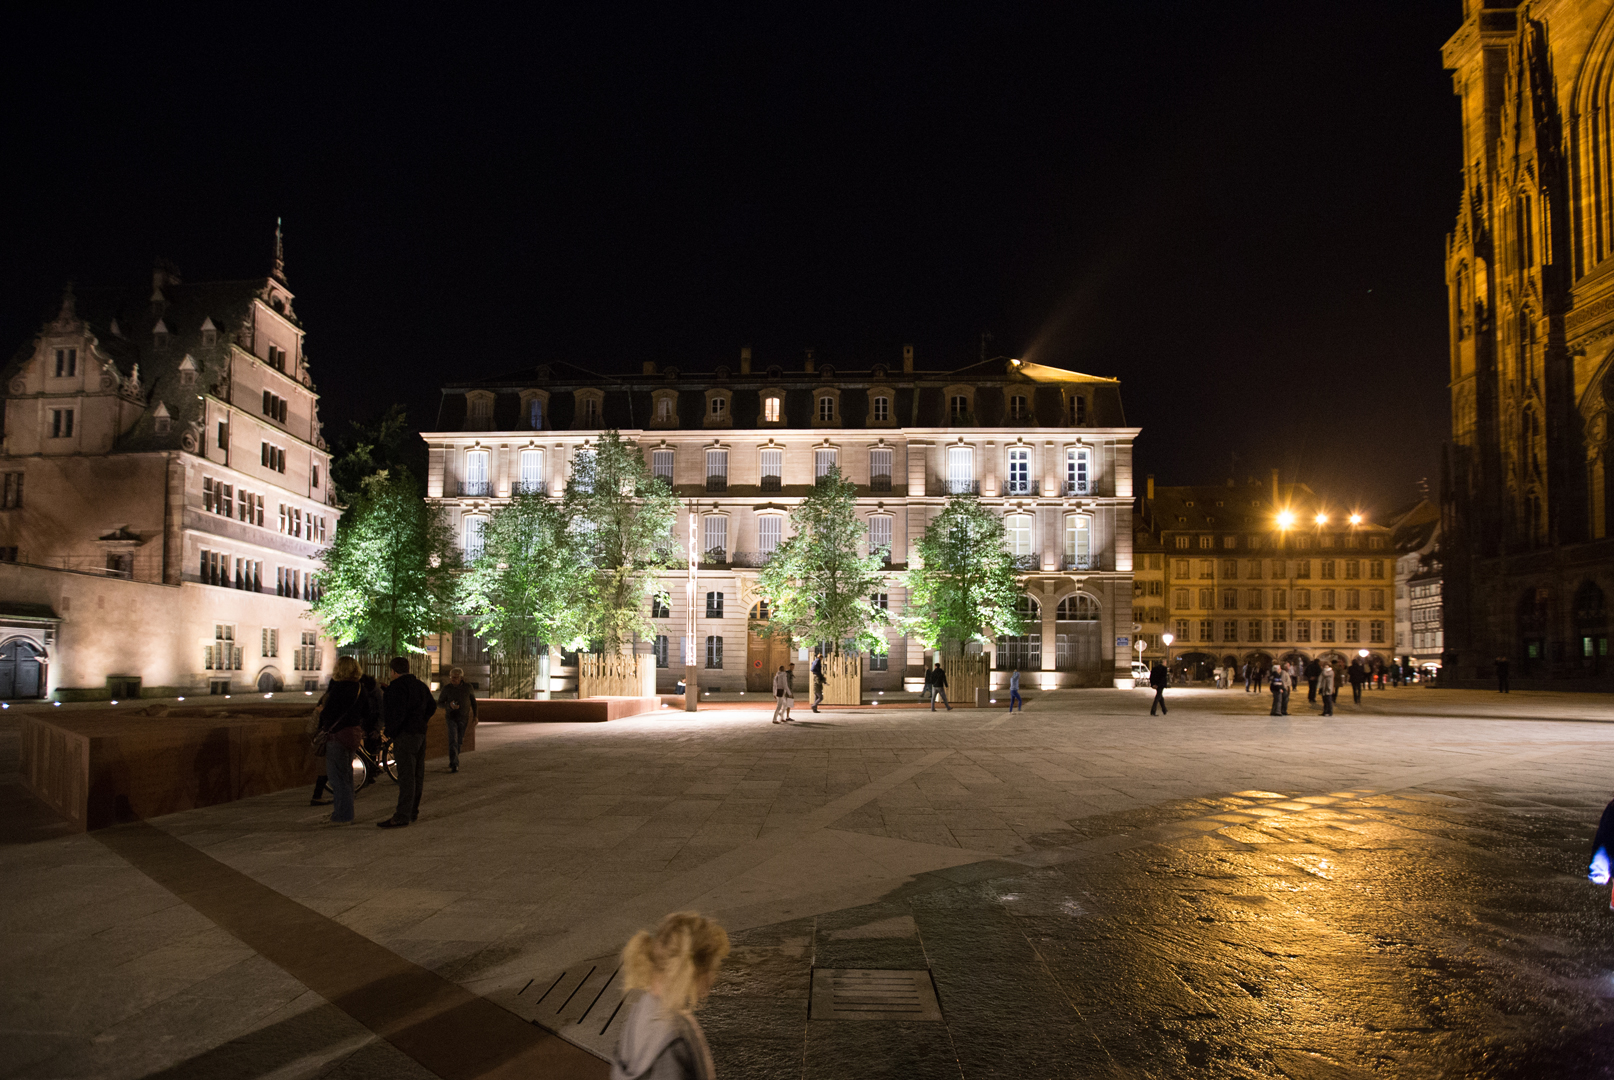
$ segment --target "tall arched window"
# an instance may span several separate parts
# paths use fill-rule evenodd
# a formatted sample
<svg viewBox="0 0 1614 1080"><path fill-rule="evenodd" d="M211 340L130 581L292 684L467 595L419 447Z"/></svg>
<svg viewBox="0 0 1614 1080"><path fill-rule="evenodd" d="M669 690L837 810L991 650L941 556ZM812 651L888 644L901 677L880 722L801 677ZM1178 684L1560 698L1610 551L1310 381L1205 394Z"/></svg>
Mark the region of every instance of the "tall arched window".
<svg viewBox="0 0 1614 1080"><path fill-rule="evenodd" d="M1005 493L1011 495L1031 494L1033 490L1030 463L1030 449L1026 447L1011 447L1007 452L1007 476L1005 486Z"/></svg>
<svg viewBox="0 0 1614 1080"><path fill-rule="evenodd" d="M480 558L483 553L485 544L484 537L486 519L479 517L469 517L464 520L464 553L466 560L471 561Z"/></svg>
<svg viewBox="0 0 1614 1080"><path fill-rule="evenodd" d="M1090 527L1091 519L1085 515L1072 514L1065 517L1064 540L1064 554L1065 570L1088 570L1096 568L1096 561L1091 551Z"/></svg>
<svg viewBox="0 0 1614 1080"><path fill-rule="evenodd" d="M1021 635L1000 637L996 643L996 666L998 670L1036 671L1041 669L1041 623L1040 606L1034 597L1023 595L1018 600L1016 608L1027 632Z"/></svg>
<svg viewBox="0 0 1614 1080"><path fill-rule="evenodd" d="M1005 517L1005 535L1007 549L1014 560L1015 568L1024 570L1036 569L1034 550L1034 516L1027 514L1011 514Z"/></svg>
<svg viewBox="0 0 1614 1080"><path fill-rule="evenodd" d="M543 451L539 449L524 449L520 452L519 461L520 480L518 484L518 493L529 494L544 494L543 461Z"/></svg>
<svg viewBox="0 0 1614 1080"><path fill-rule="evenodd" d="M1065 496L1084 496L1090 493L1090 451L1084 447L1067 448L1066 457Z"/></svg>
<svg viewBox="0 0 1614 1080"><path fill-rule="evenodd" d="M1073 670L1096 667L1102 659L1100 651L1100 611L1098 602L1092 597L1079 593L1062 599L1056 609L1056 668L1060 670Z"/></svg>
<svg viewBox="0 0 1614 1080"><path fill-rule="evenodd" d="M484 450L468 450L465 457L466 467L462 494L469 496L485 496L490 494L489 467L489 452Z"/></svg>

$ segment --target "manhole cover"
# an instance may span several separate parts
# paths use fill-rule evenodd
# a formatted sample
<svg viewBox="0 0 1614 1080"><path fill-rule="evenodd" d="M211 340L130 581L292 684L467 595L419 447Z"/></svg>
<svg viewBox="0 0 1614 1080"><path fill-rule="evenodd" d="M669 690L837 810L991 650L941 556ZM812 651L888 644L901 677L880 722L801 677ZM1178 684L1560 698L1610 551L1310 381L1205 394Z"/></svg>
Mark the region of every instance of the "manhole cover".
<svg viewBox="0 0 1614 1080"><path fill-rule="evenodd" d="M929 970L833 969L815 969L813 973L810 1016L814 1020L842 1020L846 1019L939 1021L943 1018Z"/></svg>

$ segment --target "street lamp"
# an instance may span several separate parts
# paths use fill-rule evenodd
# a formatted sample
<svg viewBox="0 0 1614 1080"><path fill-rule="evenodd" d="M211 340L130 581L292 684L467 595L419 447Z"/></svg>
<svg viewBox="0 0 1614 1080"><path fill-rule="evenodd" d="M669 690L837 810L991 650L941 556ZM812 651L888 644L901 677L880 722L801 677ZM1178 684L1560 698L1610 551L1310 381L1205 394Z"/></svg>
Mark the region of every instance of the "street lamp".
<svg viewBox="0 0 1614 1080"><path fill-rule="evenodd" d="M1169 678L1170 668L1170 648L1176 637L1170 632L1161 633L1160 639L1165 647L1166 651L1166 656L1165 665L1167 669Z"/></svg>
<svg viewBox="0 0 1614 1080"><path fill-rule="evenodd" d="M1352 513L1349 517L1349 523L1354 526L1362 525L1364 518L1360 513Z"/></svg>
<svg viewBox="0 0 1614 1080"><path fill-rule="evenodd" d="M1328 520L1327 514L1323 512L1319 512L1315 515L1314 522L1319 526L1327 524Z"/></svg>
<svg viewBox="0 0 1614 1080"><path fill-rule="evenodd" d="M1281 530L1287 530L1293 526L1296 517L1292 511L1285 509L1278 513L1276 519L1278 525Z"/></svg>

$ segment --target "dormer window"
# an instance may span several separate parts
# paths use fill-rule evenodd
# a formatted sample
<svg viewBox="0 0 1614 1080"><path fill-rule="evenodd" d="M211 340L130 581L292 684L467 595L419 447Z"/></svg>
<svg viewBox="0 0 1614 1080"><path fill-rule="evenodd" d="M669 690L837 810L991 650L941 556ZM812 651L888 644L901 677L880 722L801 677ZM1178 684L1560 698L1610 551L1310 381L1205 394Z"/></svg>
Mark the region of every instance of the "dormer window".
<svg viewBox="0 0 1614 1080"><path fill-rule="evenodd" d="M538 398L531 398L528 402L528 412L527 419L528 427L534 430L541 430L543 426L543 401Z"/></svg>
<svg viewBox="0 0 1614 1080"><path fill-rule="evenodd" d="M214 346L217 342L217 329L209 316L204 321L201 327L201 343L205 346Z"/></svg>
<svg viewBox="0 0 1614 1080"><path fill-rule="evenodd" d="M1009 418L1013 421L1024 421L1029 418L1029 411L1027 398L1023 395L1012 395L1009 399Z"/></svg>
<svg viewBox="0 0 1614 1080"><path fill-rule="evenodd" d="M178 367L179 381L184 386L194 385L197 375L197 366L191 356L187 354L182 360Z"/></svg>
<svg viewBox="0 0 1614 1080"><path fill-rule="evenodd" d="M877 422L888 422L890 418L890 400L888 396L875 396L872 400L872 417Z"/></svg>
<svg viewBox="0 0 1614 1080"><path fill-rule="evenodd" d="M674 415L672 398L663 397L657 402L656 413L656 418L658 422L666 423L671 421Z"/></svg>
<svg viewBox="0 0 1614 1080"><path fill-rule="evenodd" d="M731 401L732 391L725 389L712 389L705 392L705 427L729 427L731 420Z"/></svg>
<svg viewBox="0 0 1614 1080"><path fill-rule="evenodd" d="M720 396L715 396L711 399L710 406L710 414L714 419L723 417L726 413L726 409L727 403L726 399Z"/></svg>
<svg viewBox="0 0 1614 1080"><path fill-rule="evenodd" d="M779 423L782 417L782 402L780 397L776 395L771 395L764 398L763 403L763 421L769 423Z"/></svg>
<svg viewBox="0 0 1614 1080"><path fill-rule="evenodd" d="M59 378L76 376L77 358L77 348L57 348L55 352L55 376Z"/></svg>
<svg viewBox="0 0 1614 1080"><path fill-rule="evenodd" d="M163 348L168 345L170 338L170 332L163 320L159 318L153 329L153 343L156 348Z"/></svg>
<svg viewBox="0 0 1614 1080"><path fill-rule="evenodd" d="M949 400L949 411L950 419L955 423L963 421L969 415L969 402L967 397L963 395L952 395Z"/></svg>
<svg viewBox="0 0 1614 1080"><path fill-rule="evenodd" d="M835 400L833 396L826 395L818 397L817 415L820 422L833 422L835 418Z"/></svg>
<svg viewBox="0 0 1614 1080"><path fill-rule="evenodd" d="M1087 419L1085 398L1079 395L1072 394L1067 400L1067 421L1070 426L1085 426Z"/></svg>

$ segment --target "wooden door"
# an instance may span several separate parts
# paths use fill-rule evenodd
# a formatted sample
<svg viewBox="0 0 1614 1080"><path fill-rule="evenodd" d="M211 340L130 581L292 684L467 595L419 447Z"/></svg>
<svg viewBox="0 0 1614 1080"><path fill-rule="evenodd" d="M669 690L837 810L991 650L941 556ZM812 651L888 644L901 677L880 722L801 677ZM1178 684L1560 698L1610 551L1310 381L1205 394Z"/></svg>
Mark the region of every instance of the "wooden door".
<svg viewBox="0 0 1614 1080"><path fill-rule="evenodd" d="M759 692L771 695L774 676L781 667L789 663L790 655L789 642L783 635L764 637L759 633L760 627L766 624L753 619L748 625L748 642L746 672L746 689L750 692Z"/></svg>

